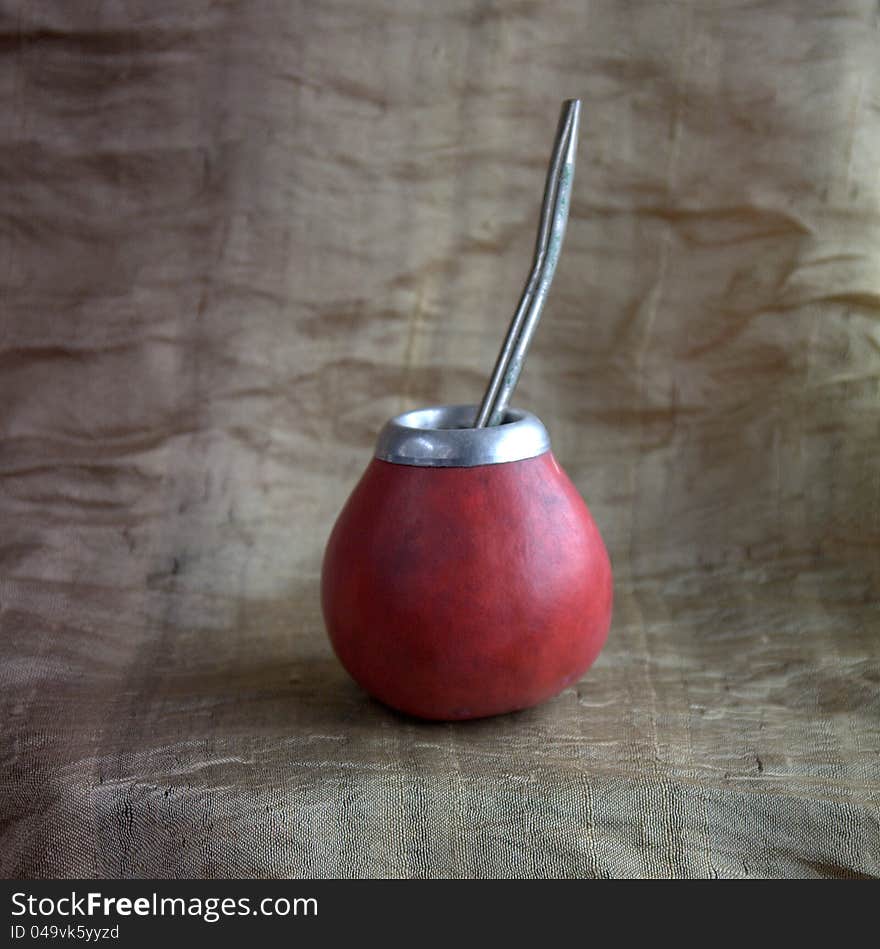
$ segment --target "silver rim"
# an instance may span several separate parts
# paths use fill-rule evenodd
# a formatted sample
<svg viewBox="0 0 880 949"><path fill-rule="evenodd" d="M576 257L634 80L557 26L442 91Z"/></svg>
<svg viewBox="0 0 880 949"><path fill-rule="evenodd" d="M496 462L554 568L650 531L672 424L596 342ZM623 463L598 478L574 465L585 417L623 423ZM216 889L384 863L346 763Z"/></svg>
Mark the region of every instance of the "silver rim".
<svg viewBox="0 0 880 949"><path fill-rule="evenodd" d="M507 409L502 424L483 428L472 428L478 407L474 404L430 407L405 413L388 421L379 435L375 455L377 459L397 464L427 467L468 467L511 462L539 456L550 449L549 435L540 420L531 413L518 409Z"/></svg>

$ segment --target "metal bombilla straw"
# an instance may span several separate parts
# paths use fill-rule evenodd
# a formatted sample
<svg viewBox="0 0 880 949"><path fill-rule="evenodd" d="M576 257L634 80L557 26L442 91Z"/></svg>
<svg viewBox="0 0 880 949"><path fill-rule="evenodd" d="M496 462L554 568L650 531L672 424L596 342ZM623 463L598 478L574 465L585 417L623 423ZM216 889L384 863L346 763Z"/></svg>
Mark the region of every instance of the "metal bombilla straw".
<svg viewBox="0 0 880 949"><path fill-rule="evenodd" d="M529 346L540 317L559 257L568 219L579 127L580 100L572 99L563 102L546 181L532 268L501 349L473 426L479 428L501 424L511 397L518 381Z"/></svg>

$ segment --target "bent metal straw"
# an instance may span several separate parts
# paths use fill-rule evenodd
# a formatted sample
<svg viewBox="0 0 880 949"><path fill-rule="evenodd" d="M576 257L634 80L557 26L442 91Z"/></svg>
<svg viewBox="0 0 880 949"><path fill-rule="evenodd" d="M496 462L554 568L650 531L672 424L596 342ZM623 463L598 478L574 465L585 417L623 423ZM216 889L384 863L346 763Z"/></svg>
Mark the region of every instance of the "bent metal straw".
<svg viewBox="0 0 880 949"><path fill-rule="evenodd" d="M538 232L531 271L501 349L473 426L479 428L501 424L510 399L518 381L529 346L542 312L547 293L554 276L567 224L574 171L579 126L580 100L572 99L563 103L546 181Z"/></svg>

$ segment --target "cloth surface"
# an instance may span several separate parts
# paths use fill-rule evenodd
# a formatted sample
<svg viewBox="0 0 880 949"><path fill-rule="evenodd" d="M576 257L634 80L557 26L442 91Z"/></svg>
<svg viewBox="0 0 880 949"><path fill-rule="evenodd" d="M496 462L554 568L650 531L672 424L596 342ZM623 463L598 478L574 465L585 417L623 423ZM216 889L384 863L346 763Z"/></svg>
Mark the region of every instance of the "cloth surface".
<svg viewBox="0 0 880 949"><path fill-rule="evenodd" d="M868 0L695 3L624 2L226 2L150 0L85 4L3 2L0 10L2 335L0 339L0 873L6 876L465 876L880 876L880 470L877 455L880 360L880 13ZM423 724L392 713L362 694L334 659L323 629L317 592L323 544L387 417L416 406L478 401L529 266L549 149L562 98L584 98L581 143L567 243L514 403L537 412L603 532L616 572L615 614L607 648L582 682L537 709L468 724Z"/></svg>

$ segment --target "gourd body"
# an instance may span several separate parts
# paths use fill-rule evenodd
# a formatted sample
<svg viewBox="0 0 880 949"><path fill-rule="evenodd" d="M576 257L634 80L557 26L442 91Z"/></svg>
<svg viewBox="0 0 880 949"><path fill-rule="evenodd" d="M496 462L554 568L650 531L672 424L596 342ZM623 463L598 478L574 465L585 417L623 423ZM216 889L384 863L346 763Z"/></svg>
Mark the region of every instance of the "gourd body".
<svg viewBox="0 0 880 949"><path fill-rule="evenodd" d="M367 692L396 710L427 719L452 720L488 716L528 707L555 695L582 676L596 658L607 637L612 611L612 573L605 546L588 508L549 449L536 457L467 467L422 467L373 459L341 513L327 545L322 572L322 604L330 640L342 664Z"/></svg>

